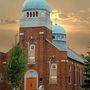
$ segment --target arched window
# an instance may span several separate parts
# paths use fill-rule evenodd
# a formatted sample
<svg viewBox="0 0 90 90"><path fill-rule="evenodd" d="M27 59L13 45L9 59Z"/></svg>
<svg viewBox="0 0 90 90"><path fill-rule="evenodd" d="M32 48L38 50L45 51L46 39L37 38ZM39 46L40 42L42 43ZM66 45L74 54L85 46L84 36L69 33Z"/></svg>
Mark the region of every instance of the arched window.
<svg viewBox="0 0 90 90"><path fill-rule="evenodd" d="M35 12L33 12L33 17L35 17Z"/></svg>
<svg viewBox="0 0 90 90"><path fill-rule="evenodd" d="M38 16L38 12L36 10L36 18Z"/></svg>
<svg viewBox="0 0 90 90"><path fill-rule="evenodd" d="M32 12L30 12L30 17L32 17Z"/></svg>
<svg viewBox="0 0 90 90"><path fill-rule="evenodd" d="M49 66L50 70L49 81L50 84L57 84L57 63L56 58L52 57L50 60Z"/></svg>
<svg viewBox="0 0 90 90"><path fill-rule="evenodd" d="M27 17L29 17L29 12L27 12Z"/></svg>
<svg viewBox="0 0 90 90"><path fill-rule="evenodd" d="M60 35L56 35L56 40L60 40Z"/></svg>
<svg viewBox="0 0 90 90"><path fill-rule="evenodd" d="M55 39L55 36L53 34L52 38Z"/></svg>
<svg viewBox="0 0 90 90"><path fill-rule="evenodd" d="M82 82L81 76L82 78L81 74L81 70L82 69L78 68L78 75L79 85L81 85L81 80Z"/></svg>
<svg viewBox="0 0 90 90"><path fill-rule="evenodd" d="M74 64L73 69L73 73L74 77L73 75L74 79L73 77L74 81L74 84L76 84L76 69Z"/></svg>
<svg viewBox="0 0 90 90"><path fill-rule="evenodd" d="M69 74L68 79L68 83L71 84L71 77L72 79L71 74L72 76L71 71L72 69L71 64L68 64L68 70Z"/></svg>
<svg viewBox="0 0 90 90"><path fill-rule="evenodd" d="M32 63L31 64L35 63L35 40L34 39L30 39L29 41L28 50L28 63Z"/></svg>

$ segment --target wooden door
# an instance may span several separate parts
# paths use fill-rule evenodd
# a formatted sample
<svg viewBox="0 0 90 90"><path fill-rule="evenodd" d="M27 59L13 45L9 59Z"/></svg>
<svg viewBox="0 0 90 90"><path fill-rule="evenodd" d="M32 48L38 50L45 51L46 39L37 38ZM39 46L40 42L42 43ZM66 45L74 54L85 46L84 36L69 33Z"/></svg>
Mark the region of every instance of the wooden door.
<svg viewBox="0 0 90 90"><path fill-rule="evenodd" d="M36 78L27 78L26 81L26 90L36 90L37 86Z"/></svg>

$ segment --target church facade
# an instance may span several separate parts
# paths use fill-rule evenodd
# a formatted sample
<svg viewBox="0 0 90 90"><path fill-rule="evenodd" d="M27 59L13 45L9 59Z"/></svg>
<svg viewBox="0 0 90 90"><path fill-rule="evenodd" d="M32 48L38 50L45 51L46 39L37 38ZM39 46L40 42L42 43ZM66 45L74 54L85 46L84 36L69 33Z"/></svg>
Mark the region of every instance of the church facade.
<svg viewBox="0 0 90 90"><path fill-rule="evenodd" d="M19 39L20 46L21 44L25 51L25 52L28 56L27 70L26 71L24 78L22 82L21 89L19 90L38 90L39 85L43 85L44 86L44 90L81 90L81 88L83 72L84 59L77 54L72 50L66 46L66 33L64 29L64 28L57 24L53 25L50 18L50 8L48 4L45 0L25 0L22 9L22 15L20 19ZM4 71L5 63L8 57L8 53L0 53L0 90L9 90L9 86L6 82L3 77Z"/></svg>

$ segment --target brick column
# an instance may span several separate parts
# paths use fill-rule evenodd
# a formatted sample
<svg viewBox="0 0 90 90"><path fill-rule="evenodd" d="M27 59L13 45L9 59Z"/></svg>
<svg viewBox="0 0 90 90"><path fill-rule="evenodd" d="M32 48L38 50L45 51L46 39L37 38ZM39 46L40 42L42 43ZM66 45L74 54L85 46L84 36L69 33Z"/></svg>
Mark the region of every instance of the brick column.
<svg viewBox="0 0 90 90"><path fill-rule="evenodd" d="M24 34L25 33L21 32L19 34L19 41L21 46L24 46Z"/></svg>
<svg viewBox="0 0 90 90"><path fill-rule="evenodd" d="M43 78L43 72L44 72L43 68L44 64L43 66L44 58L44 42L45 44L44 36L44 32L39 32L40 37L39 35L40 40L39 44L40 46L39 50L40 48L39 52L40 50L40 57L39 55L40 59L40 65L39 63L40 67L39 65L40 74L40 78Z"/></svg>
<svg viewBox="0 0 90 90"><path fill-rule="evenodd" d="M61 79L62 85L61 90L68 90L66 89L67 87L67 78L66 80L67 76L66 74L67 72L66 67L67 63L66 60L61 60L61 68L62 66L61 70L61 74L62 80Z"/></svg>

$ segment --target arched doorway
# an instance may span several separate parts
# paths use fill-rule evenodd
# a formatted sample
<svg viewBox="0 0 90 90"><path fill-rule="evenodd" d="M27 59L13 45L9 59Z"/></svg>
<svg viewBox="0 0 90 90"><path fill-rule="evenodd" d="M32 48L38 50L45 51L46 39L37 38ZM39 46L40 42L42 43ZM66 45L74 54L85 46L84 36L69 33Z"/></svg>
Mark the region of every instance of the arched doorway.
<svg viewBox="0 0 90 90"><path fill-rule="evenodd" d="M38 87L38 73L34 70L30 70L26 72L24 79L24 90L36 90Z"/></svg>

